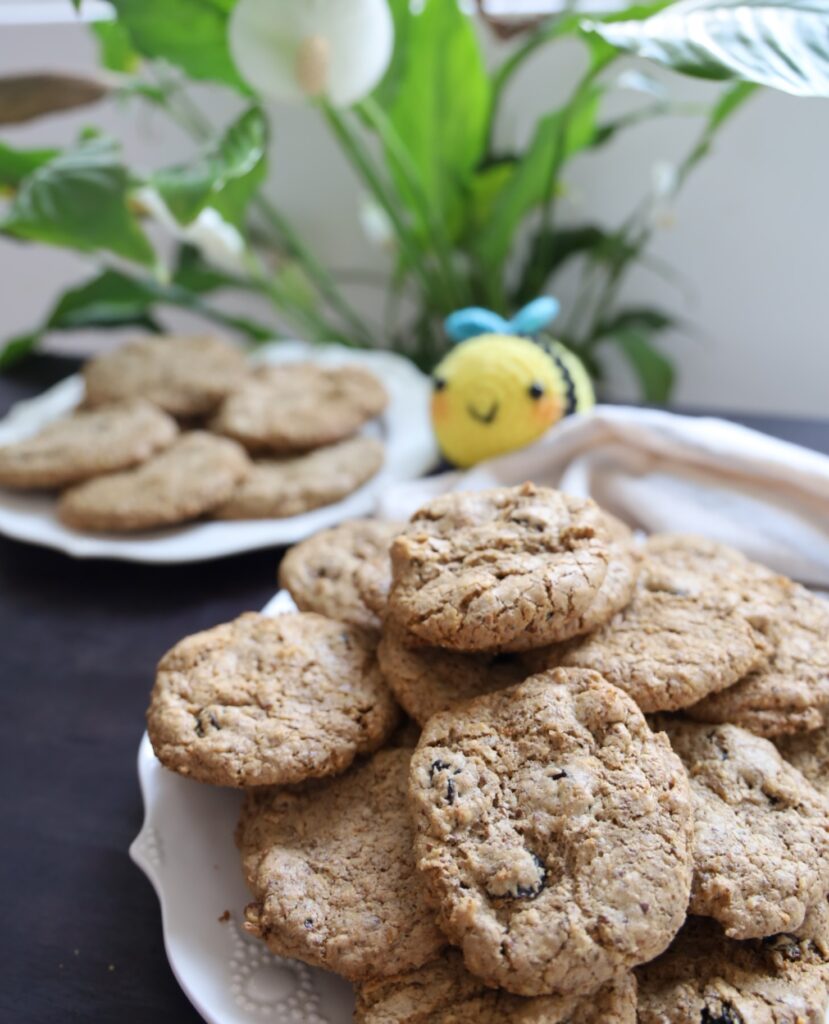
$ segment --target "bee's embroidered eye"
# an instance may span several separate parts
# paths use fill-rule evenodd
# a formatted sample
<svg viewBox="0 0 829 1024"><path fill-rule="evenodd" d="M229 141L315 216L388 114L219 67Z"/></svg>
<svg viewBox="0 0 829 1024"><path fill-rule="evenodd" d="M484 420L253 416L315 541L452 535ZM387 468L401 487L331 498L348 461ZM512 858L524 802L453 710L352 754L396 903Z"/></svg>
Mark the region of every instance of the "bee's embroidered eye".
<svg viewBox="0 0 829 1024"><path fill-rule="evenodd" d="M545 390L543 385L537 382L533 382L528 388L528 392L531 398L535 399L539 399L544 396Z"/></svg>
<svg viewBox="0 0 829 1024"><path fill-rule="evenodd" d="M435 377L433 380L433 385L434 391L439 392L444 390L447 386L447 382L444 378L440 377Z"/></svg>

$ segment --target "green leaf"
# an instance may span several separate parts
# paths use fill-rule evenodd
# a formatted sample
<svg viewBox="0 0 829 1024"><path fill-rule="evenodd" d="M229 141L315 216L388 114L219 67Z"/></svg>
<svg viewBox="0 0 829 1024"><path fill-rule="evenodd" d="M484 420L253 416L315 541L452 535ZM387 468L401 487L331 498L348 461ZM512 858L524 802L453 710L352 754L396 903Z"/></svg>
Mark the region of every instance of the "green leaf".
<svg viewBox="0 0 829 1024"><path fill-rule="evenodd" d="M515 158L504 158L488 164L476 171L469 184L465 206L467 224L465 230L470 233L481 230L488 221L500 195L515 174L518 163Z"/></svg>
<svg viewBox="0 0 829 1024"><path fill-rule="evenodd" d="M748 99L755 93L758 87L751 83L740 82L725 90L711 110L702 133L696 144L683 161L678 170L678 177L680 185L692 170L710 151L713 140L716 134L741 106Z"/></svg>
<svg viewBox="0 0 829 1024"><path fill-rule="evenodd" d="M427 0L420 13L413 13L407 4L405 14L398 8L396 15L399 53L395 70L395 88L381 86L375 96L385 107L389 121L406 147L426 198L438 217L443 219L451 235L459 228L461 196L484 152L490 102L490 82L472 20L461 12L455 0ZM394 158L393 151L387 147L387 159L400 194L409 207L417 207L407 179Z"/></svg>
<svg viewBox="0 0 829 1024"><path fill-rule="evenodd" d="M18 238L90 252L104 250L141 264L154 265L155 254L128 205L131 184L128 172L119 162L117 146L111 140L96 137L62 153L41 166L20 182L17 194L0 221L0 231Z"/></svg>
<svg viewBox="0 0 829 1024"><path fill-rule="evenodd" d="M609 335L628 330L644 330L650 332L657 332L676 325L677 321L674 316L656 308L650 307L633 307L621 310L600 325L598 335Z"/></svg>
<svg viewBox="0 0 829 1024"><path fill-rule="evenodd" d="M56 149L33 149L25 150L15 149L0 141L0 188L17 188L23 179L43 165L54 159L61 152Z"/></svg>
<svg viewBox="0 0 829 1024"><path fill-rule="evenodd" d="M492 273L500 270L510 251L516 231L525 216L545 200L562 164L576 153L590 145L595 137L598 108L603 89L600 85L594 85L578 94L567 107L552 112L540 120L533 137L511 180L500 194L487 224L480 234L475 248L482 265Z"/></svg>
<svg viewBox="0 0 829 1024"><path fill-rule="evenodd" d="M92 22L91 29L97 40L99 53L99 60L102 66L110 70L120 73L127 74L135 72L138 68L140 63L140 57L134 48L129 34L123 23L116 20Z"/></svg>
<svg viewBox="0 0 829 1024"><path fill-rule="evenodd" d="M20 335L8 340L0 350L0 371L8 369L21 360L33 350L39 342L41 337L41 331L36 331Z"/></svg>
<svg viewBox="0 0 829 1024"><path fill-rule="evenodd" d="M250 282L218 270L212 265L206 262L197 248L185 242L179 247L177 263L172 276L172 283L188 291L202 295L226 288L236 288L244 290L253 290Z"/></svg>
<svg viewBox="0 0 829 1024"><path fill-rule="evenodd" d="M829 0L679 0L643 22L623 21L610 24L585 23L585 27L615 47L665 65L683 73L711 79L741 79L802 96L829 96Z"/></svg>
<svg viewBox="0 0 829 1024"><path fill-rule="evenodd" d="M670 397L673 387L675 374L671 362L661 353L654 348L645 333L631 329L625 329L613 335L613 339L627 359L639 380L643 395L646 401L656 403L666 403Z"/></svg>
<svg viewBox="0 0 829 1024"><path fill-rule="evenodd" d="M521 306L529 302L543 291L550 277L571 257L593 251L607 242L608 237L604 230L595 225L578 226L551 230L543 226L533 236L514 298L515 305Z"/></svg>
<svg viewBox="0 0 829 1024"><path fill-rule="evenodd" d="M211 206L218 210L226 220L239 226L243 224L248 204L266 175L267 122L259 108L251 108L233 123L216 146L192 163L156 172L151 179L174 217L182 224L190 224L205 206Z"/></svg>
<svg viewBox="0 0 829 1024"><path fill-rule="evenodd" d="M162 58L179 67L191 78L221 82L248 94L249 90L236 69L231 58L227 42L227 22L234 0L111 0L120 21L127 31L135 49L144 56L150 58Z"/></svg>

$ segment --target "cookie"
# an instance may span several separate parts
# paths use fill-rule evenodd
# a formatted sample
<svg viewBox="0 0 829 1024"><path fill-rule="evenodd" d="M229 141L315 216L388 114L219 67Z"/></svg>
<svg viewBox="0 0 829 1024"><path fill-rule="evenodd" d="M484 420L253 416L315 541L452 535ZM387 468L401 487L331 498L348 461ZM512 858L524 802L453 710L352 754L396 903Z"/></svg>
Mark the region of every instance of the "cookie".
<svg viewBox="0 0 829 1024"><path fill-rule="evenodd" d="M58 503L58 516L68 526L84 531L133 532L169 526L197 518L225 501L250 470L250 462L244 450L233 441L203 432L191 432L180 436L171 447L136 468L95 478L70 488L63 493Z"/></svg>
<svg viewBox="0 0 829 1024"><path fill-rule="evenodd" d="M378 646L378 660L383 676L403 709L422 726L435 714L451 709L470 699L515 685L531 674L518 655L463 654L434 647L410 646L399 629L387 622Z"/></svg>
<svg viewBox="0 0 829 1024"><path fill-rule="evenodd" d="M736 685L705 699L687 711L693 718L709 722L733 722L763 736L772 737L817 729L829 724L829 602L788 579L766 572L743 597L743 612L764 636L772 650L766 665L749 674Z"/></svg>
<svg viewBox="0 0 829 1024"><path fill-rule="evenodd" d="M663 720L661 724L688 772L694 801L694 873L689 912L717 919L729 937L739 939L757 938L799 929L810 907L823 899L829 891L829 802L794 768L786 762L770 742L733 725L703 725L687 721Z"/></svg>
<svg viewBox="0 0 829 1024"><path fill-rule="evenodd" d="M267 451L278 454L290 454L332 444L355 433L364 423L382 413L387 404L388 396L380 381L369 371L357 366L327 367L309 363L287 363L260 369L253 378L223 403L213 422L213 429L234 438L253 451Z"/></svg>
<svg viewBox="0 0 829 1024"><path fill-rule="evenodd" d="M164 656L159 665L148 714L148 733L157 757L170 769L204 782L230 786L283 785L343 772L358 755L375 750L391 735L398 721L398 710L378 670L370 634L310 612L271 617L249 612L232 622L185 638Z"/></svg>
<svg viewBox="0 0 829 1024"><path fill-rule="evenodd" d="M288 590L299 608L306 611L314 611L365 628L380 631L381 621L377 614L366 606L357 582L358 573L366 561L380 560L387 563L389 545L401 528L401 523L375 520L355 520L319 533L290 549L281 562L278 584Z"/></svg>
<svg viewBox="0 0 829 1024"><path fill-rule="evenodd" d="M465 969L461 956L455 950L447 950L439 958L416 970L387 979L376 979L357 985L354 1024L522 1024L636 1024L636 982L631 972L602 987L599 991L584 999L574 999L564 996L521 997L488 987Z"/></svg>
<svg viewBox="0 0 829 1024"><path fill-rule="evenodd" d="M824 958L804 943L788 943L791 956L781 956L774 948L774 943L739 942L726 938L715 922L704 918L690 917L667 953L636 971L638 982L638 1024L823 1024L829 1000L829 972Z"/></svg>
<svg viewBox="0 0 829 1024"><path fill-rule="evenodd" d="M716 558L730 559L731 549L680 536L653 537L645 546L638 586L630 604L597 631L565 648L550 652L552 663L593 669L630 694L644 711L675 710L694 705L709 694L724 690L767 661L770 649L762 632L754 626L742 604L743 591L737 582L737 565L750 564L736 552L731 574L715 571Z"/></svg>
<svg viewBox="0 0 829 1024"><path fill-rule="evenodd" d="M80 410L49 424L33 436L0 448L0 486L15 488L59 488L97 476L137 465L172 444L178 432L176 422L159 409L142 399L134 399L92 411Z"/></svg>
<svg viewBox="0 0 829 1024"><path fill-rule="evenodd" d="M309 786L301 792L266 790L247 794L237 834L246 878L255 900L246 910L246 929L266 942L273 952L336 972L353 981L414 969L435 957L446 943L421 895L412 849L412 830L406 807L407 773L411 750L399 749L380 751L371 760L340 778Z"/></svg>
<svg viewBox="0 0 829 1024"><path fill-rule="evenodd" d="M653 735L632 699L591 671L559 669L535 676L514 688L476 699L428 720L412 760L409 794L415 822L417 864L444 933L463 951L466 967L486 983L520 995L587 995L614 977L664 951L685 918L691 880L692 800L687 775L664 735Z"/></svg>
<svg viewBox="0 0 829 1024"><path fill-rule="evenodd" d="M594 599L607 574L610 538L602 513L591 500L570 497L550 489L525 484L520 487L442 495L421 508L391 547L392 581L388 610L397 625L423 643L463 651L520 650L543 646L581 628L581 617Z"/></svg>
<svg viewBox="0 0 829 1024"><path fill-rule="evenodd" d="M127 398L144 397L177 418L190 419L212 413L229 393L242 384L250 372L243 352L213 336L151 336L128 343L111 352L90 360L83 369L86 391L86 405L92 407Z"/></svg>
<svg viewBox="0 0 829 1024"><path fill-rule="evenodd" d="M383 463L383 445L374 438L356 437L302 455L281 459L260 459L255 461L251 472L229 500L214 511L213 517L223 519L247 519L280 518L298 515L340 500L355 491L378 472Z"/></svg>
<svg viewBox="0 0 829 1024"><path fill-rule="evenodd" d="M783 757L805 776L814 787L825 795L829 797L829 726L825 726L808 732L777 737L774 742Z"/></svg>

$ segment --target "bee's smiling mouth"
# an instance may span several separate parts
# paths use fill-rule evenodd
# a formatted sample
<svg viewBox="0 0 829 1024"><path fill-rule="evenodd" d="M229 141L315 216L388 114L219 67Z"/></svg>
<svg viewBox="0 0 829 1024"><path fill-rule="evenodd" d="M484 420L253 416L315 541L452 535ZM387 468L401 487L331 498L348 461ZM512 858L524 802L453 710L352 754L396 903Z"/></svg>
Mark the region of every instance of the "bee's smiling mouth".
<svg viewBox="0 0 829 1024"><path fill-rule="evenodd" d="M475 420L486 425L491 424L495 419L497 415L499 407L499 403L495 400L484 413L478 409L471 403L467 405L467 413Z"/></svg>

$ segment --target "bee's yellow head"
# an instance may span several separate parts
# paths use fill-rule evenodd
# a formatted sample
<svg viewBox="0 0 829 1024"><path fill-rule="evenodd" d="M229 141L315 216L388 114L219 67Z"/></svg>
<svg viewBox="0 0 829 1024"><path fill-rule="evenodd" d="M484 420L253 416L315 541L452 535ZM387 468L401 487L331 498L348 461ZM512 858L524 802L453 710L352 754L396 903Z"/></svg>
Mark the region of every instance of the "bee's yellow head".
<svg viewBox="0 0 829 1024"><path fill-rule="evenodd" d="M576 357L557 342L548 342L547 349L525 337L499 334L483 334L458 344L435 369L431 419L443 454L458 466L467 467L488 458L525 446L538 438L553 424L569 412L590 407L593 403L593 394L588 375Z"/></svg>

